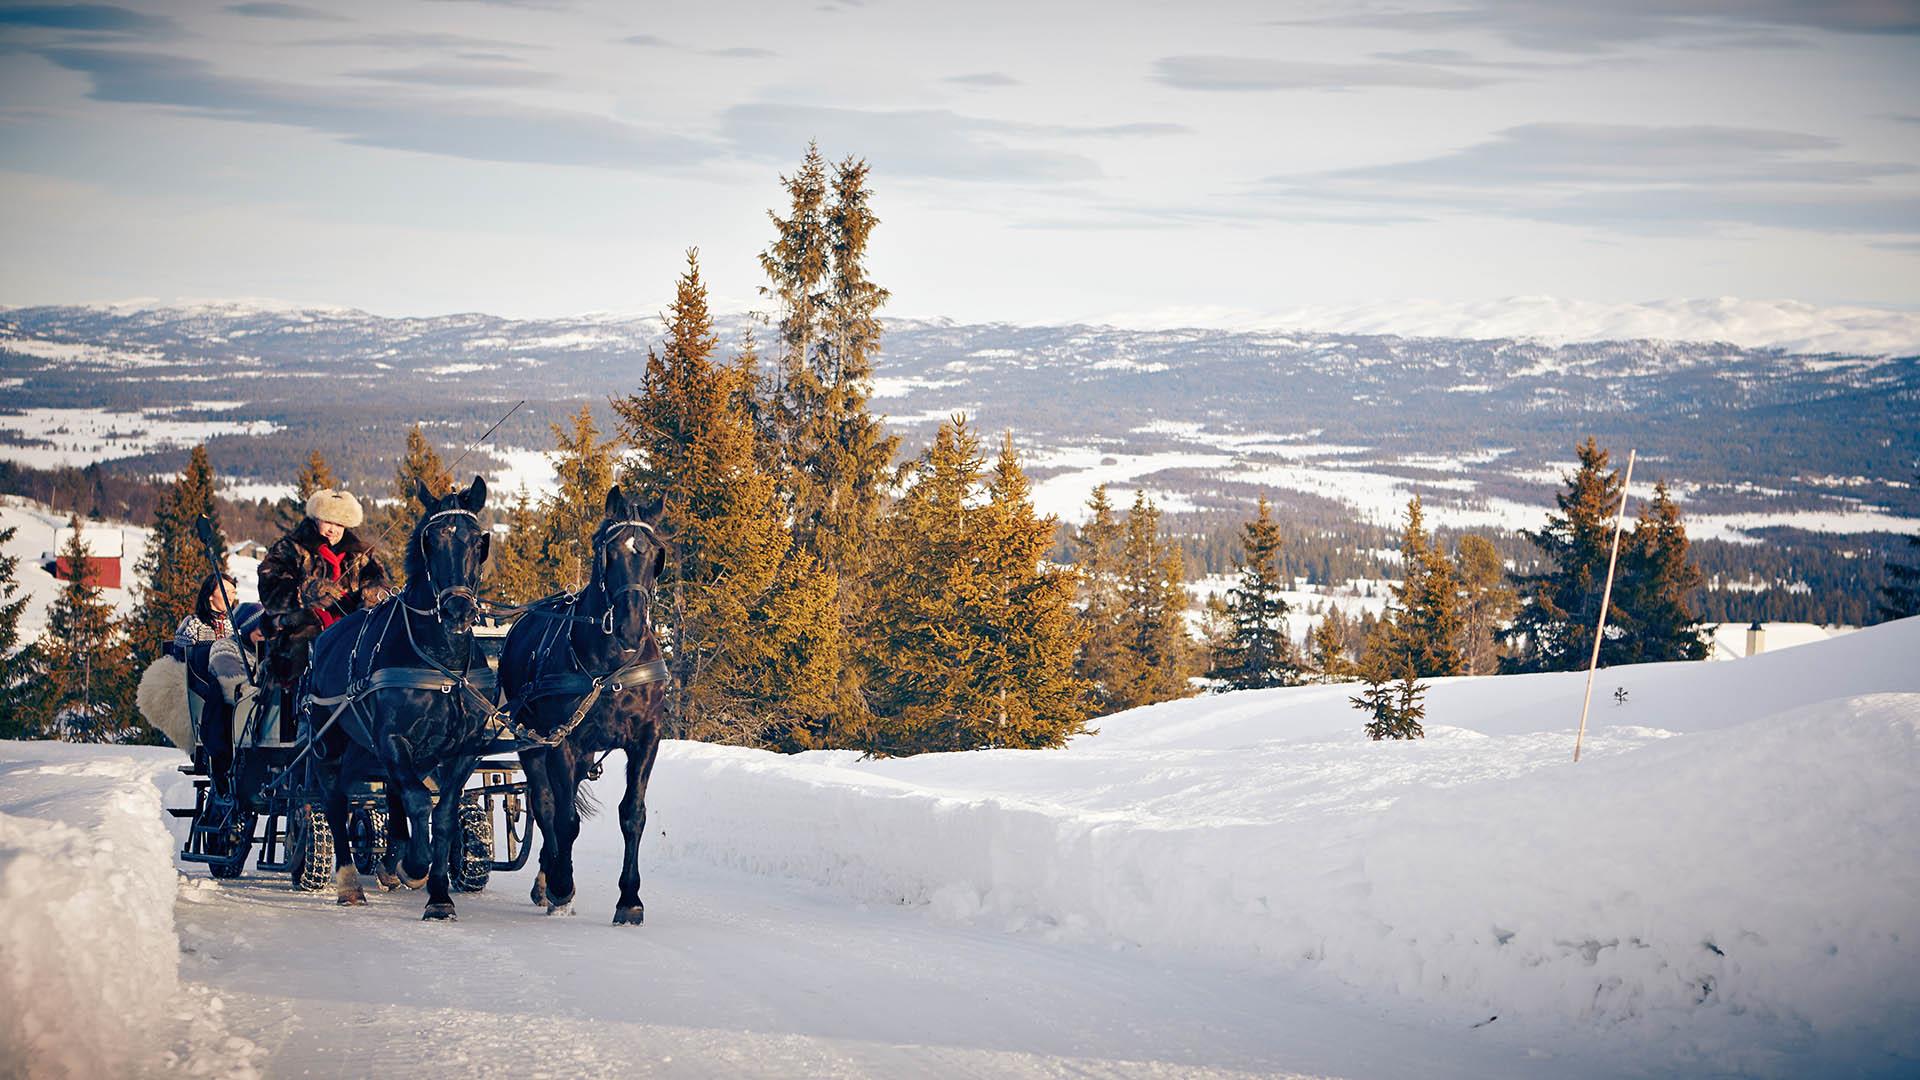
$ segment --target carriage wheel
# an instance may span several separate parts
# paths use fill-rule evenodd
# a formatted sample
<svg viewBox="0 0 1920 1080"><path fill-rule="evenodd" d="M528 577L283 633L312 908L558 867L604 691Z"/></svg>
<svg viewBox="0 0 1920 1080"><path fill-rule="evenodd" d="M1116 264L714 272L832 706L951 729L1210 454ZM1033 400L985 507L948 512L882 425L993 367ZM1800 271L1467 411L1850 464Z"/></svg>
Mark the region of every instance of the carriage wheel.
<svg viewBox="0 0 1920 1080"><path fill-rule="evenodd" d="M352 850L352 858L358 872L364 874L378 873L380 861L386 856L389 841L388 830L389 826L388 811L383 807L367 807L355 813L364 830Z"/></svg>
<svg viewBox="0 0 1920 1080"><path fill-rule="evenodd" d="M234 811L226 826L217 833L209 837L209 854L226 855L227 861L208 863L210 875L217 879L232 879L240 877L244 871L251 849L257 817L255 813Z"/></svg>
<svg viewBox="0 0 1920 1080"><path fill-rule="evenodd" d="M305 802L295 809L288 822L288 848L291 883L296 890L312 892L322 891L331 887L335 868L334 839L321 806Z"/></svg>
<svg viewBox="0 0 1920 1080"><path fill-rule="evenodd" d="M478 892L484 889L489 879L493 860L492 819L485 797L475 793L462 796L458 809L456 843L450 877L453 890L464 892Z"/></svg>

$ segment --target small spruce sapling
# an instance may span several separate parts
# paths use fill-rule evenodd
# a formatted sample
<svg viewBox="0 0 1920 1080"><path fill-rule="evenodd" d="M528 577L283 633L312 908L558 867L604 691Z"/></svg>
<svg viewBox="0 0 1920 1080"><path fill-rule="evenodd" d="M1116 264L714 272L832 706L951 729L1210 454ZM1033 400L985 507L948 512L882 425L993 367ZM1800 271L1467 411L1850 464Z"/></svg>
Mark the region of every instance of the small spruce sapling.
<svg viewBox="0 0 1920 1080"><path fill-rule="evenodd" d="M1428 685L1418 682L1409 670L1397 682L1391 682L1385 673L1376 669L1367 676L1367 690L1349 699L1354 707L1369 714L1371 718L1364 727L1365 732L1372 740L1425 738L1421 723L1425 710L1423 698Z"/></svg>

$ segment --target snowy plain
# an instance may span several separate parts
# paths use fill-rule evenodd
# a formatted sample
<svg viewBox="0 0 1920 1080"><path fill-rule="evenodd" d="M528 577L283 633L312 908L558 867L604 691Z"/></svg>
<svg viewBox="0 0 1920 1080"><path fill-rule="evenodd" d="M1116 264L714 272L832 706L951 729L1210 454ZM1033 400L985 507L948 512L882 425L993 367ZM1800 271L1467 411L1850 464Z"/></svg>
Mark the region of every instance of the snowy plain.
<svg viewBox="0 0 1920 1080"><path fill-rule="evenodd" d="M164 1070L340 1076L401 1056L415 1075L1314 1076L1913 1075L1920 1061L1920 670L1920 619L1728 663L1651 665L1602 671L1582 762L1570 763L1582 675L1434 680L1424 741L1368 743L1340 685L1196 698L1111 716L1060 751L1000 751L875 761L836 751L793 756L670 742L655 773L643 859L649 922L636 930L609 927L620 845L610 811L585 823L577 918L547 918L525 900L529 873L497 875L486 893L461 896L459 924L422 925L417 894L377 894L370 908L345 910L257 875L221 883L183 869L169 914L158 896L175 871L158 806L187 798L174 751L0 744L0 889L9 905L2 1012L14 1016L28 987L72 986L43 1002L63 1027L5 1028L6 1055L31 1075L88 1075L47 1054L84 1050ZM172 1018L109 1007L128 973L167 995ZM620 796L612 767L596 793L609 809Z"/></svg>

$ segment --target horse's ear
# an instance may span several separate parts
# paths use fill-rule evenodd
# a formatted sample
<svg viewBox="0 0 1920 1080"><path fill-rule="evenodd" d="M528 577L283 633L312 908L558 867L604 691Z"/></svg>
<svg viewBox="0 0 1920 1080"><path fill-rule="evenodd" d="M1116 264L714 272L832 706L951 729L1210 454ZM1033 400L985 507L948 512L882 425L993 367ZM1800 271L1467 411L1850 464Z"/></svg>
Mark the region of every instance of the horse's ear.
<svg viewBox="0 0 1920 1080"><path fill-rule="evenodd" d="M414 496L423 509L431 510L435 503L436 497L424 479L416 477Z"/></svg>
<svg viewBox="0 0 1920 1080"><path fill-rule="evenodd" d="M604 513L605 517L610 520L622 520L630 515L630 506L628 498L619 485L615 484L608 490L605 502Z"/></svg>
<svg viewBox="0 0 1920 1080"><path fill-rule="evenodd" d="M656 494L640 507L636 516L641 520L650 525L656 525L662 515L664 504L664 498Z"/></svg>
<svg viewBox="0 0 1920 1080"><path fill-rule="evenodd" d="M470 512L477 513L485 506L487 491L486 483L484 477L476 475L474 481L461 496L461 506Z"/></svg>

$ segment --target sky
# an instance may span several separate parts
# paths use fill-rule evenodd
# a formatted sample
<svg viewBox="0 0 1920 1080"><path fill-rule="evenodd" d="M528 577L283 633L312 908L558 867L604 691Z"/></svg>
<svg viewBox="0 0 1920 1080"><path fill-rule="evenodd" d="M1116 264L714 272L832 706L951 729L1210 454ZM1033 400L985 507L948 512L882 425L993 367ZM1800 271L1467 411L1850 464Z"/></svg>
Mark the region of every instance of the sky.
<svg viewBox="0 0 1920 1080"><path fill-rule="evenodd" d="M0 304L267 297L399 315L476 311L519 317L660 311L689 248L697 248L718 311L754 310L780 185L814 139L828 158L866 158L879 219L870 263L895 315L982 321L1237 324L1262 313L1328 305L1556 297L1602 303L1698 297L1772 297L1814 304L1920 309L1920 0L1442 0L1435 4L829 0L825 3L437 0L402 2L0 3Z"/></svg>

